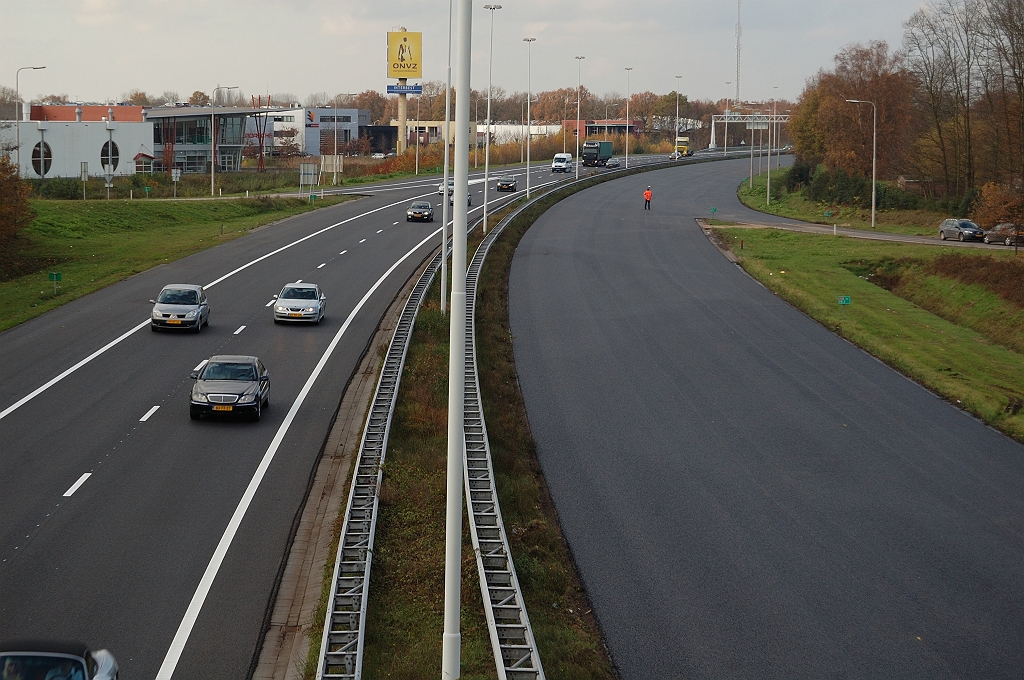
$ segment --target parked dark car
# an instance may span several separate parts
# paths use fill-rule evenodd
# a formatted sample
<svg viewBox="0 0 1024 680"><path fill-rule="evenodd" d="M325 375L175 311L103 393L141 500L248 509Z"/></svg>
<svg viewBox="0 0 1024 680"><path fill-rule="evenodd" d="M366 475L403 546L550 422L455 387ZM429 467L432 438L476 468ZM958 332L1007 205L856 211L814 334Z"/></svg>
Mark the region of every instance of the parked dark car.
<svg viewBox="0 0 1024 680"><path fill-rule="evenodd" d="M427 201L416 201L411 203L407 211L407 221L411 221L415 220L433 222L434 214L432 204Z"/></svg>
<svg viewBox="0 0 1024 680"><path fill-rule="evenodd" d="M196 421L205 415L248 415L254 420L260 420L262 409L269 406L270 396L270 379L269 372L259 359L253 356L218 355L204 362L189 376L197 381L190 392L190 418Z"/></svg>
<svg viewBox="0 0 1024 680"><path fill-rule="evenodd" d="M90 650L84 643L56 641L21 640L0 643L0 677L24 680L44 679L107 680L116 680L118 673L118 665L112 654L106 650Z"/></svg>
<svg viewBox="0 0 1024 680"><path fill-rule="evenodd" d="M985 231L983 239L985 243L1001 243L1007 246L1014 245L1015 237L1018 245L1024 245L1024 227L1018 228L1018 226L1012 223L1002 223L989 230Z"/></svg>
<svg viewBox="0 0 1024 680"><path fill-rule="evenodd" d="M203 286L192 284L172 284L164 287L156 298L148 301L154 305L151 314L151 330L155 332L162 329L187 329L199 333L204 325L208 325L210 308Z"/></svg>
<svg viewBox="0 0 1024 680"><path fill-rule="evenodd" d="M975 240L982 240L984 237L984 231L976 224L969 220L956 218L944 220L940 226L939 233L939 239L955 238L960 241Z"/></svg>

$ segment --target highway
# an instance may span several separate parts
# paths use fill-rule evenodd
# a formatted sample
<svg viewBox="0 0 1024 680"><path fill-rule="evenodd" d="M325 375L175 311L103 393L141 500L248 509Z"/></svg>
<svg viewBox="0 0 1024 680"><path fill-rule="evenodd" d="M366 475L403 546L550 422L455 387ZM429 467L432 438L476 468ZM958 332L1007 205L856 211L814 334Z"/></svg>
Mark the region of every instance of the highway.
<svg viewBox="0 0 1024 680"><path fill-rule="evenodd" d="M918 386L783 302L718 253L693 221L716 206L718 219L765 224L784 221L743 208L734 189L749 170L748 159L656 170L578 192L547 211L525 235L512 262L510 312L518 374L540 462L562 527L621 678L1019 678L1024 663L1024 447ZM653 210L643 211L642 190L653 186Z"/></svg>
<svg viewBox="0 0 1024 680"><path fill-rule="evenodd" d="M0 475L4 489L0 509L0 639L32 637L75 639L114 652L124 678L245 678L249 672L272 590L312 473L344 389L386 308L412 273L440 242L440 206L434 223L406 223L405 209L412 198L427 198L439 206L438 177L356 187L364 198L291 218L178 261L159 266L0 334ZM213 354L255 354L269 367L272 381L271 407L260 422L192 421L188 418L189 372ZM205 284L211 304L210 326L197 335L148 331L150 300L167 283ZM318 283L327 294L327 317L320 326L274 326L268 304L284 283L298 280ZM472 172L473 217L480 215L482 172ZM535 164L533 186L552 180L548 164ZM523 169L513 169L523 193Z"/></svg>

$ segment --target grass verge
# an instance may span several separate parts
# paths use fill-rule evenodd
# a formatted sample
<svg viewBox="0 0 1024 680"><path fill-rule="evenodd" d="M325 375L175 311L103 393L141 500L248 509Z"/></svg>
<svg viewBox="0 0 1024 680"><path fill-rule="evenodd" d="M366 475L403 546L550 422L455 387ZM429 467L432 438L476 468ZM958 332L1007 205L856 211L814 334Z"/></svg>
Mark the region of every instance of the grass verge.
<svg viewBox="0 0 1024 680"><path fill-rule="evenodd" d="M743 204L756 211L818 224L833 225L871 231L871 211L858 208L821 204L809 200L801 192L789 193L784 189L787 169L771 170L772 196L771 205L767 205L767 187L768 173L757 174L753 179L753 187L746 180L738 186L737 195ZM876 212L876 231L910 235L935 236L941 221L950 215L928 210L886 210Z"/></svg>
<svg viewBox="0 0 1024 680"><path fill-rule="evenodd" d="M925 273L944 253L940 248L771 230L714 229L726 246L744 240L744 250L734 250L746 272L803 312L937 394L1020 441L1024 441L1024 412L1020 412L1024 391L1024 356L1002 340L1013 336L1023 319L1019 309L982 284L968 284L947 275ZM905 298L872 282L875 272L892 262L916 262L921 272L906 281ZM850 306L838 306L837 296L851 296ZM1002 261L1013 257L1012 250L994 256ZM990 257L988 252L959 257ZM961 324L975 318L974 329Z"/></svg>
<svg viewBox="0 0 1024 680"><path fill-rule="evenodd" d="M296 199L246 199L227 201L148 202L144 201L32 201L32 207L37 216L21 237L17 252L5 258L0 266L0 283L0 332L70 301L160 264L184 257L242 235L254 228L297 214L352 199L349 195L312 203ZM60 271L63 277L55 292L47 274L52 271Z"/></svg>

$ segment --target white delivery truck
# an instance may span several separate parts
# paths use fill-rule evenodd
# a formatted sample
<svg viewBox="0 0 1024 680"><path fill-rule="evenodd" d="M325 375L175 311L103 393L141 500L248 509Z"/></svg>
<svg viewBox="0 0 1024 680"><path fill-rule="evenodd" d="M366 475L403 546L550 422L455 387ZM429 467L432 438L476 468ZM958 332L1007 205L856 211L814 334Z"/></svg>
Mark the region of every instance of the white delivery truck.
<svg viewBox="0 0 1024 680"><path fill-rule="evenodd" d="M551 166L551 172L560 172L571 173L573 170L573 156L569 153L558 153L554 155Z"/></svg>

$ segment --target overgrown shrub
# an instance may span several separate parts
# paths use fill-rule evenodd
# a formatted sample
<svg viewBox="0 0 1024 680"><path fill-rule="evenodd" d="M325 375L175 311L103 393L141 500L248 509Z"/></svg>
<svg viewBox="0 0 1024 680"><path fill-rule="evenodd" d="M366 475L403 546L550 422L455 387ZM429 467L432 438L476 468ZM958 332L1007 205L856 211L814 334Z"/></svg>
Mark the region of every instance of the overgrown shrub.
<svg viewBox="0 0 1024 680"><path fill-rule="evenodd" d="M817 202L867 209L871 208L871 182L869 178L859 175L851 175L842 169L830 170L822 164L818 166L808 180L803 179L809 170L795 164L787 177L786 186L791 191L795 190L801 181L805 182L805 194L808 199ZM923 201L920 197L891 184L878 182L876 186L876 205L878 210L905 209L916 209L922 206Z"/></svg>
<svg viewBox="0 0 1024 680"><path fill-rule="evenodd" d="M54 178L41 183L39 193L42 198L73 200L82 198L82 185L81 181L70 178Z"/></svg>

